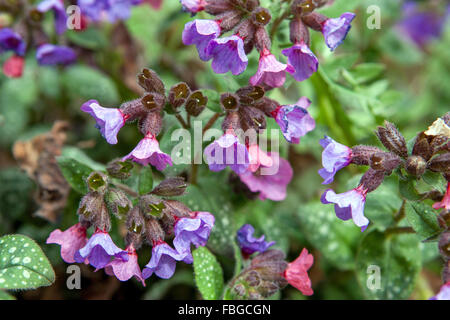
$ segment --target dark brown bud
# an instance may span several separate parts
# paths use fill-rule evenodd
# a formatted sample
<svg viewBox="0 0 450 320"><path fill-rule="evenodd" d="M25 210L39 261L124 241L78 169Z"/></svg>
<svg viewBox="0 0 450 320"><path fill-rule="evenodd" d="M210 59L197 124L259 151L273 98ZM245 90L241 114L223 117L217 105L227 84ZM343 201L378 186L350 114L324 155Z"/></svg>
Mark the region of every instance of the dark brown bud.
<svg viewBox="0 0 450 320"><path fill-rule="evenodd" d="M154 218L150 217L146 217L145 220L145 236L148 243L152 245L160 240L164 240L165 236L165 232L164 231L157 220Z"/></svg>
<svg viewBox="0 0 450 320"><path fill-rule="evenodd" d="M83 219L89 221L93 221L94 216L99 212L102 212L104 204L103 195L97 192L88 192L81 200L77 211L78 215L83 216Z"/></svg>
<svg viewBox="0 0 450 320"><path fill-rule="evenodd" d="M239 97L236 95L232 93L225 93L221 95L220 100L221 106L223 109L223 110L227 112L234 111L238 110L240 104L239 103Z"/></svg>
<svg viewBox="0 0 450 320"><path fill-rule="evenodd" d="M154 136L158 136L162 129L163 123L161 114L158 112L149 112L139 123L139 128L141 132L144 136L150 133Z"/></svg>
<svg viewBox="0 0 450 320"><path fill-rule="evenodd" d="M260 86L254 86L248 85L248 86L241 88L236 91L236 93L239 97L239 100L240 104L245 105L250 105L257 101L258 101L263 98L265 93L264 89Z"/></svg>
<svg viewBox="0 0 450 320"><path fill-rule="evenodd" d="M236 10L231 10L233 11L228 11L224 13L217 16L217 20L220 21L220 27L222 32L227 32L231 30L237 26L240 22L242 19L242 14L241 12Z"/></svg>
<svg viewBox="0 0 450 320"><path fill-rule="evenodd" d="M412 155L419 156L426 160L430 159L432 155L432 151L427 138L425 134L421 133L417 136L412 152Z"/></svg>
<svg viewBox="0 0 450 320"><path fill-rule="evenodd" d="M163 211L166 207L163 200L156 196L149 194L147 195L141 196L139 200L139 204L140 212L146 217L153 217L157 218L161 217Z"/></svg>
<svg viewBox="0 0 450 320"><path fill-rule="evenodd" d="M269 98L265 97L263 97L263 98L253 104L253 106L259 109L264 112L266 116L271 117L273 117L273 114L277 109L280 106L278 102Z"/></svg>
<svg viewBox="0 0 450 320"><path fill-rule="evenodd" d="M264 27L265 26L269 23L271 19L271 15L269 10L265 8L259 7L257 9L253 11L251 16L252 22L256 25L260 27Z"/></svg>
<svg viewBox="0 0 450 320"><path fill-rule="evenodd" d="M130 177L131 176L131 172L134 167L133 162L129 161L123 161L120 159L115 159L107 164L106 170L111 177L119 179L124 180Z"/></svg>
<svg viewBox="0 0 450 320"><path fill-rule="evenodd" d="M139 209L140 208L136 206L130 210L127 216L126 223L127 231L135 234L140 235L144 233L145 225L145 220L141 213Z"/></svg>
<svg viewBox="0 0 450 320"><path fill-rule="evenodd" d="M428 164L428 168L433 171L438 172L450 172L450 153L445 153L437 156L431 159Z"/></svg>
<svg viewBox="0 0 450 320"><path fill-rule="evenodd" d="M415 176L419 176L423 175L427 167L427 163L426 162L422 157L418 156L409 156L407 160L405 166L406 171L410 174L411 174Z"/></svg>
<svg viewBox="0 0 450 320"><path fill-rule="evenodd" d="M316 31L321 32L322 30L323 24L327 19L328 21L328 17L316 12L312 12L312 13L303 16L302 19L305 24L309 27Z"/></svg>
<svg viewBox="0 0 450 320"><path fill-rule="evenodd" d="M380 149L376 147L363 145L353 146L352 150L351 163L358 165L370 165L370 160L373 155L377 153L381 153L384 152Z"/></svg>
<svg viewBox="0 0 450 320"><path fill-rule="evenodd" d="M217 15L222 14L225 12L233 9L233 7L231 3L227 1L219 0L208 0L205 6L205 12L206 12L212 15Z"/></svg>
<svg viewBox="0 0 450 320"><path fill-rule="evenodd" d="M443 135L438 135L440 136L434 136L431 141L430 144L431 152L433 155L442 151L445 151L450 152L450 138Z"/></svg>
<svg viewBox="0 0 450 320"><path fill-rule="evenodd" d="M168 98L170 104L176 109L178 108L186 102L186 100L189 96L191 91L189 87L186 83L182 82L171 87Z"/></svg>
<svg viewBox="0 0 450 320"><path fill-rule="evenodd" d="M164 202L166 206L166 210L164 210L165 212L180 218L183 217L189 217L190 215L191 210L183 203L179 201L175 200L164 200Z"/></svg>
<svg viewBox="0 0 450 320"><path fill-rule="evenodd" d="M120 106L120 110L121 110L123 114L127 116L127 122L131 122L135 120L144 116L148 111L148 109L144 107L143 103L142 102L142 98L137 99L125 102Z"/></svg>
<svg viewBox="0 0 450 320"><path fill-rule="evenodd" d="M125 193L119 189L115 188L110 188L105 196L105 201L111 213L120 219L124 217L129 211L132 207L132 203Z"/></svg>
<svg viewBox="0 0 450 320"><path fill-rule="evenodd" d="M201 91L193 91L187 100L186 104L185 109L186 107L186 112L192 116L196 117L197 116L204 110L207 104L208 100L208 98L204 95L203 95Z"/></svg>
<svg viewBox="0 0 450 320"><path fill-rule="evenodd" d="M290 23L290 41L295 44L295 43L299 43L303 42L308 45L309 45L310 39L309 31L308 29L300 17L296 17L298 18L293 18Z"/></svg>
<svg viewBox="0 0 450 320"><path fill-rule="evenodd" d="M309 14L317 8L317 4L316 6L317 1L315 0L295 0L292 5L291 8L292 13L296 16L305 15Z"/></svg>
<svg viewBox="0 0 450 320"><path fill-rule="evenodd" d="M378 188L380 186L384 179L385 173L382 171L375 170L371 168L369 168L362 177L360 181L360 184L364 190L367 190L367 192L371 192Z"/></svg>
<svg viewBox="0 0 450 320"><path fill-rule="evenodd" d="M156 195L165 197L176 196L180 196L184 194L187 187L187 185L184 178L180 177L171 177L162 181L159 185L155 187L151 193Z"/></svg>
<svg viewBox="0 0 450 320"><path fill-rule="evenodd" d="M379 152L374 154L373 154L370 159L370 165L372 169L376 170L380 170L389 173L393 170L397 168L401 163L401 161L399 157L393 153L389 152Z"/></svg>
<svg viewBox="0 0 450 320"><path fill-rule="evenodd" d="M256 28L254 40L255 46L259 52L263 52L263 51L271 48L271 41L269 35L264 27L259 27L257 28Z"/></svg>
<svg viewBox="0 0 450 320"><path fill-rule="evenodd" d="M166 100L165 96L155 92L151 92L153 93L148 93L144 95L141 99L141 102L144 108L149 111L158 111L162 110L165 105Z"/></svg>
<svg viewBox="0 0 450 320"><path fill-rule="evenodd" d="M395 126L391 123L385 120L385 127L378 127L378 129L375 133L381 142L388 150L393 152L401 157L405 159L408 157L408 152L405 139Z"/></svg>
<svg viewBox="0 0 450 320"><path fill-rule="evenodd" d="M441 256L445 259L450 259L450 231L445 231L447 232L442 233L440 237L439 244L439 249Z"/></svg>
<svg viewBox="0 0 450 320"><path fill-rule="evenodd" d="M162 95L165 95L165 88L163 83L159 77L154 71L150 69L144 68L140 74L138 76L138 83L142 88L148 92L154 92L158 93Z"/></svg>
<svg viewBox="0 0 450 320"><path fill-rule="evenodd" d="M258 133L266 128L266 119L263 111L253 107L248 106L239 109L239 113L241 124L241 128L245 131L253 129Z"/></svg>
<svg viewBox="0 0 450 320"><path fill-rule="evenodd" d="M87 177L86 182L89 190L92 191L98 192L103 194L107 190L109 181L108 176L103 173L98 171L94 171Z"/></svg>
<svg viewBox="0 0 450 320"><path fill-rule="evenodd" d="M34 8L30 10L28 14L28 18L27 22L31 24L29 25L35 26L39 26L42 21L44 17L43 13L38 10L35 8Z"/></svg>
<svg viewBox="0 0 450 320"><path fill-rule="evenodd" d="M250 12L254 11L260 4L259 0L248 0L244 1L245 5L245 9Z"/></svg>

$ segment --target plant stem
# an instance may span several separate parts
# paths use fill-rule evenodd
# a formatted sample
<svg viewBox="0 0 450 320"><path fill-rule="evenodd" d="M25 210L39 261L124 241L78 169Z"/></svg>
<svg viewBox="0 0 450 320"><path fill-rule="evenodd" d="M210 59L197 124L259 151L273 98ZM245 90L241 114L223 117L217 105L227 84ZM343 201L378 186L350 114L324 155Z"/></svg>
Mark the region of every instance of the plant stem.
<svg viewBox="0 0 450 320"><path fill-rule="evenodd" d="M385 234L387 235L400 234L404 234L415 233L414 229L411 227L393 227L385 230Z"/></svg>
<svg viewBox="0 0 450 320"><path fill-rule="evenodd" d="M217 120L222 114L220 113L215 113L209 120L203 129L202 133L202 137L204 135L206 131L212 127Z"/></svg>
<svg viewBox="0 0 450 320"><path fill-rule="evenodd" d="M282 22L291 14L291 10L290 5L291 0L288 0L289 5L287 9L284 11L282 15L281 15L275 20L274 21L271 27L269 34L271 40L273 40L273 38Z"/></svg>
<svg viewBox="0 0 450 320"><path fill-rule="evenodd" d="M403 200L402 204L399 210L395 216L394 217L394 221L397 223L402 220L405 216L405 208L406 200Z"/></svg>
<svg viewBox="0 0 450 320"><path fill-rule="evenodd" d="M175 113L175 116L180 123L184 129L189 129L189 127L185 121L181 116L181 115L177 113L176 115Z"/></svg>
<svg viewBox="0 0 450 320"><path fill-rule="evenodd" d="M125 192L126 193L133 197L138 197L139 195L139 194L128 186L124 184L116 182L112 183L118 188Z"/></svg>

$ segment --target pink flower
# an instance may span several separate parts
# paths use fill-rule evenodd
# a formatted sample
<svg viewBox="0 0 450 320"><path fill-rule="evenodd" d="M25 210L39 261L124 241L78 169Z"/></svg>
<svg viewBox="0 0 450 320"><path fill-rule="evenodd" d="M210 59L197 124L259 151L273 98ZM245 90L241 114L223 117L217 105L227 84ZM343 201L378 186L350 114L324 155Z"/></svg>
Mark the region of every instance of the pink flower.
<svg viewBox="0 0 450 320"><path fill-rule="evenodd" d="M161 8L163 0L144 0L144 3L147 3L156 10L159 10Z"/></svg>
<svg viewBox="0 0 450 320"><path fill-rule="evenodd" d="M128 281L131 277L135 276L138 280L142 282L143 286L145 286L145 282L138 264L138 257L135 249L132 244L125 249L127 253L128 260L123 259L119 256L105 266L105 272L111 276L115 275L118 280L123 281Z"/></svg>
<svg viewBox="0 0 450 320"><path fill-rule="evenodd" d="M304 248L301 253L299 257L294 261L288 264L288 266L284 273L284 276L288 283L293 286L304 294L309 296L313 294L313 291L311 287L311 281L309 277L307 272L311 267L313 265L314 259L313 255L309 254L306 248Z"/></svg>
<svg viewBox="0 0 450 320"><path fill-rule="evenodd" d="M445 194L442 200L439 202L434 203L432 207L437 210L443 208L447 210L449 210L450 208L450 182L448 182L447 185L447 189Z"/></svg>
<svg viewBox="0 0 450 320"><path fill-rule="evenodd" d="M47 239L46 244L57 244L61 245L61 256L64 261L68 263L74 263L75 261L74 256L77 251L85 246L88 240L86 236L86 228L79 223L78 223L63 232L61 230L57 229L52 232Z"/></svg>
<svg viewBox="0 0 450 320"><path fill-rule="evenodd" d="M129 154L124 157L123 161L130 159L141 164L145 166L149 164L155 166L157 170L161 171L165 169L167 164L172 165L172 161L170 156L160 150L158 141L156 140L155 136L150 133L148 133Z"/></svg>
<svg viewBox="0 0 450 320"><path fill-rule="evenodd" d="M24 65L24 58L23 58L19 56L13 55L4 62L3 67L3 72L7 77L14 78L18 78L22 76Z"/></svg>
<svg viewBox="0 0 450 320"><path fill-rule="evenodd" d="M248 147L248 151L250 158L250 164L248 168L249 171L254 172L258 170L261 165L268 167L272 166L273 162L271 157L267 155L264 151L259 148L258 144L254 144Z"/></svg>
<svg viewBox="0 0 450 320"><path fill-rule="evenodd" d="M242 182L253 192L259 192L259 198L262 200L269 199L275 201L283 201L286 197L287 187L293 176L293 172L292 168L287 160L280 158L278 153L273 152L266 155L271 160L269 161L263 156L264 162L260 162L260 166L256 167L256 164L251 168L256 171L249 170L239 175ZM259 151L260 155L263 151Z"/></svg>
<svg viewBox="0 0 450 320"><path fill-rule="evenodd" d="M286 77L286 71L287 65L280 62L275 57L268 49L264 49L261 53L259 61L259 66L257 71L255 75L250 78L250 84L254 86L262 84L272 87L279 87L283 85L285 81Z"/></svg>

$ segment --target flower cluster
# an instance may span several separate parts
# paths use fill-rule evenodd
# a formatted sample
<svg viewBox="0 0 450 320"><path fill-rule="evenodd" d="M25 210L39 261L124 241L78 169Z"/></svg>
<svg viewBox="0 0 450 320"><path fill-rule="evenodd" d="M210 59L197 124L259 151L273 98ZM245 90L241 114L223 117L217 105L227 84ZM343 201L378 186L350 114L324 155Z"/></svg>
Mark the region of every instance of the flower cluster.
<svg viewBox="0 0 450 320"><path fill-rule="evenodd" d="M379 140L389 152L385 152L377 147L360 145L350 148L337 142L327 136L320 141L323 148L322 159L323 168L318 171L324 180L324 185L332 182L337 171L351 164L370 166L369 170L363 175L359 184L356 188L338 195L333 190L329 189L324 192L321 198L323 204L334 204L337 217L343 220L353 219L354 223L364 231L370 222L364 215L364 207L367 194L380 186L386 175L390 175L396 168L403 168L409 176L420 177L428 170L440 173L449 181L450 177L450 139L448 127L450 118L448 114L438 119L428 130L418 134L411 152L408 151L405 139L393 124L386 121L384 127L378 127L376 133ZM448 197L446 193L441 202L435 203L434 208L447 208Z"/></svg>
<svg viewBox="0 0 450 320"><path fill-rule="evenodd" d="M280 17L280 21L273 22L271 32L272 34L285 17L290 19L290 38L293 46L282 50L282 54L288 59L286 64L279 61L271 51L271 41L270 36L266 29L272 18L270 11L260 6L260 2L256 0L245 1L239 0L181 0L184 9L194 14L203 10L209 14L215 16L214 20L197 19L186 24L183 33L183 43L187 45L196 45L200 60L207 61L212 60L212 69L217 73L225 73L229 71L234 75L240 74L247 68L248 62L247 55L255 48L260 53L259 66L255 75L250 78L250 84L268 87L279 87L284 84L286 77L286 72L292 75L295 80L300 81L308 79L318 69L318 60L309 47L310 41L309 28L323 33L326 44L333 51L342 43L351 27L351 23L355 16L353 13L344 13L338 18L331 19L313 11L324 3L310 0L295 0L285 14Z"/></svg>
<svg viewBox="0 0 450 320"><path fill-rule="evenodd" d="M304 97L299 100L297 104L281 106L278 102L266 97L263 87L249 85L238 90L234 93L225 93L221 95L220 101L225 117L222 123L223 136L213 142L205 148L204 154L210 169L214 171L221 171L228 166L235 172L250 191L258 193L261 199L270 199L276 201L282 201L286 196L286 188L293 176L293 171L288 161L281 158L277 152L265 152L258 146L257 135L266 128L266 117L274 118L287 141L293 143L299 143L300 138L315 128L315 121L307 111L310 101Z"/></svg>
<svg viewBox="0 0 450 320"><path fill-rule="evenodd" d="M104 269L107 274L116 276L120 281L126 281L134 276L145 285L145 280L155 273L159 278L169 279L174 273L177 261L192 263L191 245L197 246L205 246L215 222L214 216L208 212L193 212L181 202L165 198L183 194L186 186L183 178L169 178L163 181L150 192L137 197L135 207L125 193L111 182L109 176L118 178L116 167L122 165L122 173L129 172L132 168L119 160L108 167L109 177L101 172L93 172L86 180L89 191L82 199L79 206L78 213L80 222L63 232L58 229L52 232L46 242L61 245L61 257L68 263L76 262L90 264L97 270ZM127 232L125 238L126 248L122 249L115 244L109 234L111 228L110 213L125 221ZM144 242L152 246L152 257L142 271L139 266L137 252ZM165 241L167 236L173 236L173 244L174 248ZM87 229L92 226L94 231L91 237L87 239Z"/></svg>
<svg viewBox="0 0 450 320"><path fill-rule="evenodd" d="M298 258L290 263L286 262L284 253L282 251L268 248L276 243L274 241L268 242L264 241L264 235L257 239L253 238L254 228L250 225L244 225L239 230L237 234L238 242L242 250L243 257L247 257L254 253L259 253L252 258L249 265L236 277L231 281L230 286L234 295L240 299L260 299L269 297L289 284L308 296L313 294L308 271L312 266L315 258L304 248Z"/></svg>

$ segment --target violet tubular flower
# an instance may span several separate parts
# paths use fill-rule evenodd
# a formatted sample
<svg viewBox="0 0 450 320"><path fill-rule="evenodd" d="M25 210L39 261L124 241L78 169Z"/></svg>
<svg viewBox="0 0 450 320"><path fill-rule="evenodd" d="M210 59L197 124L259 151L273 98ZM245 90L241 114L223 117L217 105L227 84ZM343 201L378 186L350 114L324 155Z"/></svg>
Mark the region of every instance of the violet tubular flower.
<svg viewBox="0 0 450 320"><path fill-rule="evenodd" d="M77 223L68 229L64 231L57 229L52 232L49 236L46 241L47 244L57 244L61 245L61 256L63 260L67 263L75 263L75 255L77 251L85 246L88 240L86 236L86 228L79 223Z"/></svg>
<svg viewBox="0 0 450 320"><path fill-rule="evenodd" d="M309 78L313 73L317 71L318 67L318 59L303 41L295 44L292 47L282 50L282 54L288 58L288 66L286 70L293 76L295 80L299 81L303 81Z"/></svg>
<svg viewBox="0 0 450 320"><path fill-rule="evenodd" d="M153 165L157 170L162 171L166 168L167 164L168 165L172 166L172 160L170 156L160 150L159 143L154 135L149 132L129 154L125 156L122 160L124 161L129 159L142 165L145 166L149 164Z"/></svg>
<svg viewBox="0 0 450 320"><path fill-rule="evenodd" d="M239 75L247 68L248 60L244 50L244 44L243 39L236 35L231 35L233 36L213 39L210 41L206 50L208 55L212 56L212 68L216 73L221 74L230 71L234 75Z"/></svg>
<svg viewBox="0 0 450 320"><path fill-rule="evenodd" d="M253 237L255 231L254 227L249 224L245 224L237 231L237 235L238 243L240 247L243 254L248 256L256 252L260 252L261 253L266 251L267 249L275 244L275 241L267 242L264 235L258 238Z"/></svg>
<svg viewBox="0 0 450 320"><path fill-rule="evenodd" d="M55 30L59 35L65 32L67 28L66 22L67 20L67 15L64 7L64 3L59 0L44 0L38 4L36 8L38 11L43 13L49 11L53 11L54 17Z"/></svg>
<svg viewBox="0 0 450 320"><path fill-rule="evenodd" d="M201 246L205 246L208 240L211 230L214 226L215 220L214 216L208 212L192 212L191 217L181 218L176 221L174 228L174 232L175 236L173 242L175 249L179 252L186 252L190 254L191 252L190 248L191 244L197 247Z"/></svg>
<svg viewBox="0 0 450 320"><path fill-rule="evenodd" d="M338 18L331 18L326 20L323 24L322 28L322 32L324 36L326 45L333 51L344 41L347 35L351 28L351 23L353 19L354 19L356 15L349 12L343 14Z"/></svg>
<svg viewBox="0 0 450 320"><path fill-rule="evenodd" d="M206 61L210 60L212 57L209 53L207 49L210 41L216 38L220 35L221 31L220 27L218 22L213 20L205 20L197 19L186 24L183 32L182 37L183 44L188 45L196 45L199 56L201 60Z"/></svg>
<svg viewBox="0 0 450 320"><path fill-rule="evenodd" d="M89 263L98 270L106 266L110 261L114 257L118 258L119 257L124 260L128 260L128 256L127 252L116 246L108 233L99 229L98 228L95 232L87 242L85 246L77 251L74 258L76 262L81 263L88 259Z"/></svg>
<svg viewBox="0 0 450 320"><path fill-rule="evenodd" d="M324 192L321 198L321 202L324 204L334 204L335 212L337 217L342 220L347 221L345 220L353 219L353 221L359 228L360 226L362 233L368 227L369 221L364 215L364 208L366 200L367 190L368 189L364 189L362 185L359 185L358 187L346 192L340 194L336 194L333 190L329 189Z"/></svg>
<svg viewBox="0 0 450 320"><path fill-rule="evenodd" d="M102 135L106 140L110 144L118 144L117 135L120 130L124 125L127 119L127 117L120 109L116 108L105 108L99 105L98 101L94 100L89 100L82 105L81 110L87 113L93 117L96 122L96 126L100 131Z"/></svg>
<svg viewBox="0 0 450 320"><path fill-rule="evenodd" d="M326 135L323 139L320 140L320 144L324 149L322 153L322 162L323 168L318 171L320 175L324 180L322 184L328 184L333 182L335 174L341 169L349 165L352 159L352 149L335 141Z"/></svg>
<svg viewBox="0 0 450 320"><path fill-rule="evenodd" d="M134 247L131 245L125 249L126 253L127 253L126 260L119 256L107 264L104 269L107 274L111 276L115 275L117 279L121 281L127 281L133 277L133 276L145 286L145 281L142 275L138 262L138 256Z"/></svg>
<svg viewBox="0 0 450 320"><path fill-rule="evenodd" d="M6 28L0 28L0 54L7 51L12 51L16 53L16 54L20 56L24 56L26 48L26 45L21 36L10 28L4 27Z"/></svg>
<svg viewBox="0 0 450 320"><path fill-rule="evenodd" d="M106 17L110 23L114 23L118 20L125 20L129 18L131 11L132 7L141 3L141 0L78 0L78 5L81 9L81 13L96 22L101 21Z"/></svg>
<svg viewBox="0 0 450 320"><path fill-rule="evenodd" d="M60 46L49 44L44 44L39 46L36 52L36 58L40 66L41 65L68 65L74 62L77 57L75 52L71 48L64 46Z"/></svg>
<svg viewBox="0 0 450 320"><path fill-rule="evenodd" d="M447 283L443 285L438 293L434 296L429 299L430 300L450 300L450 282L447 282Z"/></svg>
<svg viewBox="0 0 450 320"><path fill-rule="evenodd" d="M279 87L283 85L285 81L286 77L286 71L287 65L279 62L276 58L268 49L264 49L261 53L259 61L259 65L256 74L250 78L250 84L254 86L264 84L270 87Z"/></svg>
<svg viewBox="0 0 450 320"><path fill-rule="evenodd" d="M207 4L206 0L180 0L180 2L182 6L184 11L193 13L194 14L203 10L204 10L205 5Z"/></svg>
<svg viewBox="0 0 450 320"><path fill-rule="evenodd" d="M248 167L250 162L248 152L245 145L241 144L235 134L227 133L206 147L204 152L210 171L219 171L223 170L228 166L235 172L238 174L244 173Z"/></svg>
<svg viewBox="0 0 450 320"><path fill-rule="evenodd" d="M288 105L282 106L276 109L272 114L272 115L277 123L279 125L283 135L288 142L296 144L300 143L300 137L311 131L315 128L315 122L306 109L308 108L311 102L308 98L303 97L294 105Z"/></svg>
<svg viewBox="0 0 450 320"><path fill-rule="evenodd" d="M172 277L175 271L176 265L176 261L182 261L189 264L192 263L192 256L186 252L180 253L176 250L171 247L164 241L160 240L159 242L155 243L152 249L152 254L151 258L149 262L145 267L142 272L143 278L146 279L150 277L154 273L159 277L163 279L168 279Z"/></svg>

